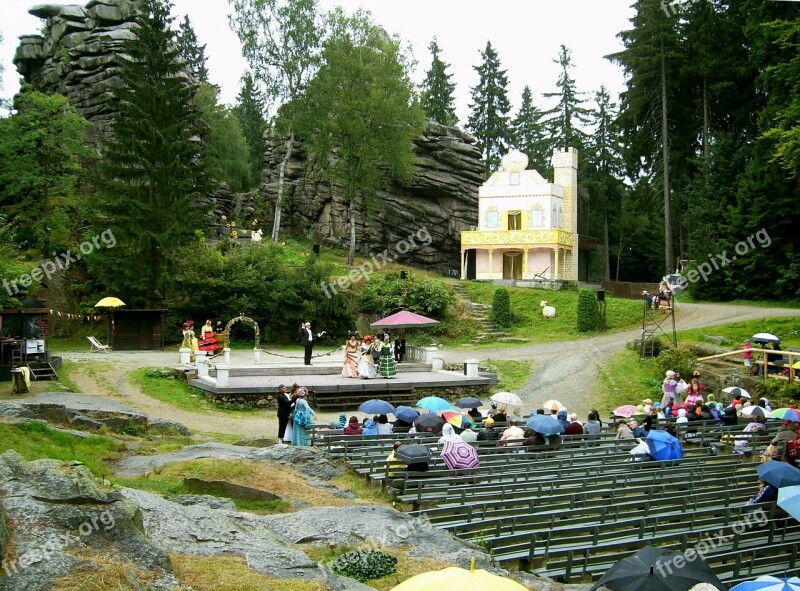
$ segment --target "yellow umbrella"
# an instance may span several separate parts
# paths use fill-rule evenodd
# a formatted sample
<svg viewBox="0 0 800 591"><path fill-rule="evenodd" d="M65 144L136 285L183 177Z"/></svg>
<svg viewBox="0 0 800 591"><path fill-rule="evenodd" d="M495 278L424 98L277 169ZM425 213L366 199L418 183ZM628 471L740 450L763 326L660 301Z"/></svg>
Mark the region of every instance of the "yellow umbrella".
<svg viewBox="0 0 800 591"><path fill-rule="evenodd" d="M463 589L471 591L527 591L526 587L512 580L492 574L483 569L475 570L475 561L473 557L469 571L458 567L451 567L414 576L397 586L393 587L391 591L441 591L445 589Z"/></svg>
<svg viewBox="0 0 800 591"><path fill-rule="evenodd" d="M796 362L791 366L795 369L800 369L800 361Z"/></svg>
<svg viewBox="0 0 800 591"><path fill-rule="evenodd" d="M126 305L121 299L114 297L105 297L96 303L94 307L118 307Z"/></svg>

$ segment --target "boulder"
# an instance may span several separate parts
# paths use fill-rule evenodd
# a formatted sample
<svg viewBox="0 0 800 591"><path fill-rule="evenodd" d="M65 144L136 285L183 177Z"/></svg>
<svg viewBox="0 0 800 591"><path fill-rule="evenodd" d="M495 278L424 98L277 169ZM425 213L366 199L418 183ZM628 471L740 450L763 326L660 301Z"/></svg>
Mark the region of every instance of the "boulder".
<svg viewBox="0 0 800 591"><path fill-rule="evenodd" d="M186 494L182 495L176 495L168 498L173 502L186 506L193 505L201 505L213 509L222 509L232 511L236 511L235 503L232 500L209 495Z"/></svg>
<svg viewBox="0 0 800 591"><path fill-rule="evenodd" d="M261 448L272 447L278 443L277 439L273 438L255 437L244 437L233 444L239 446L256 447Z"/></svg>
<svg viewBox="0 0 800 591"><path fill-rule="evenodd" d="M58 16L63 6L59 4L39 4L31 7L28 11L28 13L39 18L50 18Z"/></svg>
<svg viewBox="0 0 800 591"><path fill-rule="evenodd" d="M258 489L221 480L207 480L199 478L189 477L191 478L184 478L184 488L193 493L210 494L212 495L245 501L272 501L281 500L279 496L264 490Z"/></svg>

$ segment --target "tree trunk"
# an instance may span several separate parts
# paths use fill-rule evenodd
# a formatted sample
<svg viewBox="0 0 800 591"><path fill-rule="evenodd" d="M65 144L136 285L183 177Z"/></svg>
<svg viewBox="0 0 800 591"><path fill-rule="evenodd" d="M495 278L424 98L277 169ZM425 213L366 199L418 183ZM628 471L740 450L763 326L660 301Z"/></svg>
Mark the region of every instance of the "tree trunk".
<svg viewBox="0 0 800 591"><path fill-rule="evenodd" d="M606 208L603 221L604 225L603 229L604 237L604 248L605 254L604 259L604 277L605 281L610 281L610 248L609 235L608 212Z"/></svg>
<svg viewBox="0 0 800 591"><path fill-rule="evenodd" d="M707 80L704 75L703 82L703 144L704 166L704 181L705 187L708 187L709 180L708 173L708 169L710 153L709 134L709 122L710 116L708 98Z"/></svg>
<svg viewBox="0 0 800 591"><path fill-rule="evenodd" d="M621 258L622 254L623 242L623 235L621 231L617 257L616 268L615 281L619 282L620 266Z"/></svg>
<svg viewBox="0 0 800 591"><path fill-rule="evenodd" d="M292 155L294 139L294 132L292 131L287 141L285 154L280 166L279 171L277 194L275 206L275 213L271 239L273 243L277 243L279 239L281 216L281 210L282 206L285 172L288 162Z"/></svg>
<svg viewBox="0 0 800 591"><path fill-rule="evenodd" d="M665 234L665 263L666 273L670 273L673 266L673 248L670 193L670 160L668 126L667 95L666 59L663 41L661 43L661 83L662 117L661 133L662 149L663 171L664 212Z"/></svg>
<svg viewBox="0 0 800 591"><path fill-rule="evenodd" d="M352 267L354 263L355 250L356 246L355 214L355 209L352 200L349 207L350 240L348 255L348 267Z"/></svg>

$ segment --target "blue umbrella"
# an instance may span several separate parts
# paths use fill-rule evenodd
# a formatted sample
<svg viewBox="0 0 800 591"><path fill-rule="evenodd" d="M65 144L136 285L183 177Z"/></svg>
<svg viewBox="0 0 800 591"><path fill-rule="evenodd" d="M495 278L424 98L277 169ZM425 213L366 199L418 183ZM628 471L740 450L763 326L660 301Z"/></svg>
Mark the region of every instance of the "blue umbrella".
<svg viewBox="0 0 800 591"><path fill-rule="evenodd" d="M436 396L429 396L423 398L416 403L416 406L422 407L432 412L434 412L451 408L451 403L444 399Z"/></svg>
<svg viewBox="0 0 800 591"><path fill-rule="evenodd" d="M564 427L560 424L556 418L546 415L539 415L537 414L530 417L527 422L526 425L541 435L547 436L559 434L564 431Z"/></svg>
<svg viewBox="0 0 800 591"><path fill-rule="evenodd" d="M667 432L662 430L651 429L646 438L646 442L650 451L650 456L655 460L659 461L681 459L683 456L681 445L679 440Z"/></svg>
<svg viewBox="0 0 800 591"><path fill-rule="evenodd" d="M800 485L800 469L794 467L784 462L772 460L758 464L757 471L760 479L778 488Z"/></svg>
<svg viewBox="0 0 800 591"><path fill-rule="evenodd" d="M779 489L778 493L778 505L797 520L800 521L800 486L796 485L794 486L784 487Z"/></svg>
<svg viewBox="0 0 800 591"><path fill-rule="evenodd" d="M420 415L419 411L416 410L407 406L397 406L393 413L396 419L412 424Z"/></svg>
<svg viewBox="0 0 800 591"><path fill-rule="evenodd" d="M482 402L478 399L474 397L465 397L467 398L462 398L457 401L453 406L460 408L466 408L470 409L475 408L482 406Z"/></svg>
<svg viewBox="0 0 800 591"><path fill-rule="evenodd" d="M372 399L363 403L358 407L358 411L363 413L376 415L385 414L391 414L395 412L395 407L386 401L378 399Z"/></svg>
<svg viewBox="0 0 800 591"><path fill-rule="evenodd" d="M769 575L763 575L752 581L743 582L730 589L730 591L800 591L800 578L796 577L788 578L780 578Z"/></svg>

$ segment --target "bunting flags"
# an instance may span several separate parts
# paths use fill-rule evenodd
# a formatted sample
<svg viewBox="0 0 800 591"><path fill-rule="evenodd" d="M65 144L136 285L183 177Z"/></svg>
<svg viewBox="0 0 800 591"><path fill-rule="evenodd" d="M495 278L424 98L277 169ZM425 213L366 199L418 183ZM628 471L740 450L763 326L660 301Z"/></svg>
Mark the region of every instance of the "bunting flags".
<svg viewBox="0 0 800 591"><path fill-rule="evenodd" d="M104 316L100 315L85 315L68 313L50 309L49 311L50 315L60 317L66 318L71 320L84 321L84 322L99 321L103 320Z"/></svg>

